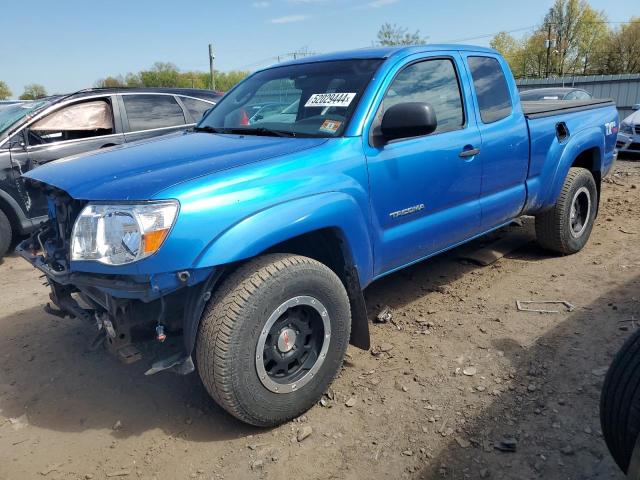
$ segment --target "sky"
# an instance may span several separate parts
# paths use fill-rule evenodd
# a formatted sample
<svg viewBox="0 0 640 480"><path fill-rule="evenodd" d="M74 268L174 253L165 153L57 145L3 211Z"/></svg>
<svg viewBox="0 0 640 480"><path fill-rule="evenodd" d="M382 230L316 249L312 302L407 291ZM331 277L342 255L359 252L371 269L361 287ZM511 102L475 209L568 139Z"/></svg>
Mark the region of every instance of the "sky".
<svg viewBox="0 0 640 480"><path fill-rule="evenodd" d="M68 92L92 86L99 78L147 69L156 61L171 62L183 70L208 70L208 43L214 44L216 70L225 71L234 69L253 70L270 65L291 52L305 48L320 53L371 46L381 25L386 22L393 23L413 31L417 30L432 43L454 42L487 45L492 35L500 31L512 31L515 36L523 35L540 23L553 0L308 0L191 0L182 2L153 0L113 0L106 2L32 0L26 4L19 2L4 2L0 19L0 80L4 80L17 97L27 83L41 83L50 94ZM593 8L604 11L610 21L626 21L633 15L640 16L640 2L636 0L589 0Z"/></svg>

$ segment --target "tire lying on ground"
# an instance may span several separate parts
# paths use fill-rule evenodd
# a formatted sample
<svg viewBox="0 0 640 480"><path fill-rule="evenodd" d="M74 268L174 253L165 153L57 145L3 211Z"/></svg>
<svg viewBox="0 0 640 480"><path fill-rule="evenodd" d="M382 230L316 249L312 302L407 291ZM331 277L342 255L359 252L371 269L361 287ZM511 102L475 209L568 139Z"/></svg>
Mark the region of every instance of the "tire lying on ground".
<svg viewBox="0 0 640 480"><path fill-rule="evenodd" d="M349 340L351 323L350 306L346 291L338 276L326 266L310 258L287 254L269 254L250 260L227 278L210 301L201 319L196 346L198 372L207 390L217 403L240 420L256 426L276 426L298 416L316 404L340 370Z"/></svg>
<svg viewBox="0 0 640 480"><path fill-rule="evenodd" d="M12 229L9 220L4 212L0 209L0 259L7 253L12 239Z"/></svg>
<svg viewBox="0 0 640 480"><path fill-rule="evenodd" d="M607 373L601 396L600 410L601 424L604 438L611 454L618 465L624 472L628 473L633 452L640 430L640 329L627 340L615 357ZM636 471L636 476L640 472Z"/></svg>
<svg viewBox="0 0 640 480"><path fill-rule="evenodd" d="M594 178L590 171L584 168L571 167L568 173L557 201L552 208L541 213L535 217L535 227L538 243L545 249L565 255L576 253L582 249L588 240L592 230L598 206L598 194Z"/></svg>

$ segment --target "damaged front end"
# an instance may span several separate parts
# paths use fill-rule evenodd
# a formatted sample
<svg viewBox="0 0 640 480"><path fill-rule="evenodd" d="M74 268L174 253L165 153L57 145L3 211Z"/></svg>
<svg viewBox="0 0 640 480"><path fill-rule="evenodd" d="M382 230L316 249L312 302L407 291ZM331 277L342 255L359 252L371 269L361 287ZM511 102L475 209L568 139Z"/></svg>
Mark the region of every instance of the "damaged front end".
<svg viewBox="0 0 640 480"><path fill-rule="evenodd" d="M181 374L187 374L195 370L191 355L194 348L199 320L214 287L222 273L221 269L197 269L155 274L149 273L122 274L87 272L74 269L70 253L72 233L77 218L88 202L74 199L63 191L38 182L31 181L48 196L49 220L17 246L17 252L25 259L44 274L50 287L50 303L45 306L45 312L62 317L68 316L85 320L93 325L97 332L92 347L103 345L125 363L132 363L144 358L150 360L149 374L169 369Z"/></svg>

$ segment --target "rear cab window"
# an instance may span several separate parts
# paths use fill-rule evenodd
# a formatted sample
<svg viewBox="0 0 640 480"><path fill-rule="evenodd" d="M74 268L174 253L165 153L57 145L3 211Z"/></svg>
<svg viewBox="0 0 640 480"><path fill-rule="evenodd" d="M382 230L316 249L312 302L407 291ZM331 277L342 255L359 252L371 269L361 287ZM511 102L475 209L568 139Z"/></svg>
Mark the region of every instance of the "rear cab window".
<svg viewBox="0 0 640 480"><path fill-rule="evenodd" d="M124 94L122 97L129 125L129 130L131 132L171 127L184 125L186 122L182 108L172 95L154 94Z"/></svg>
<svg viewBox="0 0 640 480"><path fill-rule="evenodd" d="M510 94L504 71L497 59L493 57L481 56L469 56L468 60L481 118L482 122L486 124L492 123L508 117L512 112L513 108Z"/></svg>

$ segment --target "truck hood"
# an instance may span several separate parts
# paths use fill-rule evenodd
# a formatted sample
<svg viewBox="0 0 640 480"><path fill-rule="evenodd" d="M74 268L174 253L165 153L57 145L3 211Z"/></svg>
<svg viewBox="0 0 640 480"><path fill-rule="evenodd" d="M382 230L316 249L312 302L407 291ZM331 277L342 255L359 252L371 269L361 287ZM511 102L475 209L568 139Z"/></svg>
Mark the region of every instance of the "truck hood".
<svg viewBox="0 0 640 480"><path fill-rule="evenodd" d="M73 198L83 200L148 200L159 192L177 184L205 175L250 163L293 153L315 147L325 142L327 138L297 138L229 135L195 132L191 132L145 142L114 147L108 150L70 157L53 162L28 172L24 176L64 190Z"/></svg>

